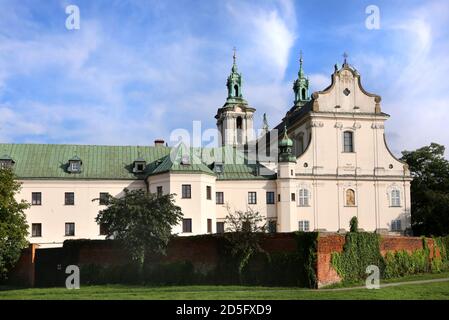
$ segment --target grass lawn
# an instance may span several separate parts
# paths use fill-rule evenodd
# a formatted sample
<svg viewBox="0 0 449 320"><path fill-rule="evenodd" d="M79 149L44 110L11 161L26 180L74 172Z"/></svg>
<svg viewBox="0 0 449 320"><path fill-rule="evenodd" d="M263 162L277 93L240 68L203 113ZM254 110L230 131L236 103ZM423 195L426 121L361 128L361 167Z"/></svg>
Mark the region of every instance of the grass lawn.
<svg viewBox="0 0 449 320"><path fill-rule="evenodd" d="M265 299L269 300L282 299L420 299L449 299L449 281L418 284L403 284L398 286L382 288L376 290L360 289L356 288L344 291L318 290L313 290L298 288L227 286L174 286L158 287L117 285L85 286L78 290L68 290L64 288L44 288L0 290L0 299L86 299L90 300L99 299L178 299L182 300L203 299L217 300L222 299ZM423 280L449 277L449 273L442 274L414 276L399 280L410 281Z"/></svg>

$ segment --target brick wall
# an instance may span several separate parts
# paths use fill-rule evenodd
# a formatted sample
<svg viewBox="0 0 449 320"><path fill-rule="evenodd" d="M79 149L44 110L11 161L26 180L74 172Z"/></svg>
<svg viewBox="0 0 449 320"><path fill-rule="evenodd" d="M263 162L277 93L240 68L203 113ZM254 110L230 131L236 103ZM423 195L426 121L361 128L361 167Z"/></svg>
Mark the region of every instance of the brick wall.
<svg viewBox="0 0 449 320"><path fill-rule="evenodd" d="M220 236L214 235L203 236L181 237L175 238L169 243L166 256L156 258L166 262L185 261L190 261L197 270L206 271L214 269L219 262L220 256L219 240ZM89 264L120 265L129 261L129 254L116 241L92 240L82 240L74 246L70 244L64 247L66 261L71 264L84 265ZM318 239L317 248L317 277L318 287L336 283L342 280L331 265L331 252L342 252L345 241L345 236L340 234L321 233ZM37 245L32 245L23 251L22 255L14 269L10 274L10 282L16 285L35 286L35 261ZM297 250L298 243L293 233L280 233L265 235L261 242L262 248L268 252L293 252ZM381 254L391 251L405 250L411 252L422 248L422 239L417 237L382 236L380 246ZM428 239L428 245L432 256L434 243L432 239Z"/></svg>
<svg viewBox="0 0 449 320"><path fill-rule="evenodd" d="M320 234L318 241L317 248L317 281L318 287L340 282L341 278L340 277L332 266L331 261L331 256L332 252L342 252L345 241L345 237L341 235L333 234Z"/></svg>
<svg viewBox="0 0 449 320"><path fill-rule="evenodd" d="M22 250L22 253L18 261L15 266L11 271L8 276L8 284L12 284L17 286L32 287L35 285L35 253L38 245L34 244L30 244L28 248Z"/></svg>
<svg viewBox="0 0 449 320"><path fill-rule="evenodd" d="M328 285L340 282L341 279L331 264L331 256L332 252L342 252L345 241L345 236L338 234L320 234L317 253L317 277L318 287L322 287ZM401 250L404 250L410 253L423 248L423 243L422 238L418 237L390 236L381 236L380 248L381 254L384 255L388 252L393 252ZM430 250L430 258L433 259L434 246L434 242L431 238L427 239L427 244ZM439 255L438 249L436 253L438 257Z"/></svg>

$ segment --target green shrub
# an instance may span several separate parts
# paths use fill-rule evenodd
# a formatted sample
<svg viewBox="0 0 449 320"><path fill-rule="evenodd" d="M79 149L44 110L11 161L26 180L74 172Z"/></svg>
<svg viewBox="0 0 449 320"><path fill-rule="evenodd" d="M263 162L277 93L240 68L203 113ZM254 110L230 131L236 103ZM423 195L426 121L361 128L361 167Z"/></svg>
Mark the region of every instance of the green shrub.
<svg viewBox="0 0 449 320"><path fill-rule="evenodd" d="M358 218L355 216L351 218L350 223L350 232L358 232Z"/></svg>

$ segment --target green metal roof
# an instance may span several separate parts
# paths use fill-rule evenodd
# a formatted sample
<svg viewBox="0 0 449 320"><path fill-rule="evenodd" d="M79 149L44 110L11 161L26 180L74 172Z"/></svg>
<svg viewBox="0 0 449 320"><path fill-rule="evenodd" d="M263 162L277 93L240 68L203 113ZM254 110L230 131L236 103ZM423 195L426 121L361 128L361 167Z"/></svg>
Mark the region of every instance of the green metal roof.
<svg viewBox="0 0 449 320"><path fill-rule="evenodd" d="M152 170L156 167L155 162L168 154L171 148L160 146L155 147L119 146L77 145L41 144L0 144L0 149L8 154L15 160L14 171L19 178L44 179L106 179L127 180L142 179L142 176L132 173L132 166L133 162L138 156L138 152L149 164L146 170ZM69 173L67 170L68 161L76 154L82 161L82 172L78 173Z"/></svg>
<svg viewBox="0 0 449 320"><path fill-rule="evenodd" d="M181 144L174 149L172 149L170 154L166 156L160 165L153 171L149 174L158 174L166 172L189 173L203 173L213 175L215 175L213 171L209 169L209 168L201 159L201 155L198 155L197 149L192 148L188 148L183 144Z"/></svg>
<svg viewBox="0 0 449 320"><path fill-rule="evenodd" d="M183 173L203 173L217 176L217 180L240 180L271 179L275 178L275 174L271 175L258 175L260 164L248 164L243 153L230 146L218 148L188 148L183 145L179 146L175 149L163 146L110 146L86 145L36 144L0 144L0 150L10 156L15 161L14 170L17 176L22 179L93 179L126 180L140 180L149 175L154 175L166 172ZM82 171L78 173L70 173L67 169L69 160L75 156L82 161ZM137 174L132 172L134 161L140 158L147 162L144 172ZM224 164L221 174L214 172L213 167L217 163L216 158L220 154L218 163ZM185 154L189 154L189 163L183 165L182 161ZM174 161L170 158L170 153L173 149L172 154Z"/></svg>

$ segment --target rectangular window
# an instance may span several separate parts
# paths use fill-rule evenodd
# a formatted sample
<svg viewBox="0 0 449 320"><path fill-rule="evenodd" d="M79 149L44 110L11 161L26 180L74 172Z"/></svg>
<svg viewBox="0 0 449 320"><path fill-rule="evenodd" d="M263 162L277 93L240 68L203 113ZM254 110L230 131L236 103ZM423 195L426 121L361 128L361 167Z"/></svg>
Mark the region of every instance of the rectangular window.
<svg viewBox="0 0 449 320"><path fill-rule="evenodd" d="M104 192L101 192L99 196L99 204L102 205L107 205L107 201L109 194Z"/></svg>
<svg viewBox="0 0 449 320"><path fill-rule="evenodd" d="M295 199L295 193L291 193L291 201L293 202L297 201Z"/></svg>
<svg viewBox="0 0 449 320"><path fill-rule="evenodd" d="M212 190L211 186L206 186L206 192L207 200L211 200L212 198L211 193L212 195Z"/></svg>
<svg viewBox="0 0 449 320"><path fill-rule="evenodd" d="M275 193L273 192L266 192L266 203L269 204L274 204L275 202Z"/></svg>
<svg viewBox="0 0 449 320"><path fill-rule="evenodd" d="M392 231L400 231L402 230L401 225L401 220L397 219L399 220L393 220L391 224L391 227Z"/></svg>
<svg viewBox="0 0 449 320"><path fill-rule="evenodd" d="M303 220L299 221L299 231L309 231L309 221L307 220Z"/></svg>
<svg viewBox="0 0 449 320"><path fill-rule="evenodd" d="M349 131L345 131L344 134L344 152L352 152L354 151L353 144L353 132Z"/></svg>
<svg viewBox="0 0 449 320"><path fill-rule="evenodd" d="M102 223L102 224L99 225L99 229L100 235L107 235L108 233L108 229L106 225Z"/></svg>
<svg viewBox="0 0 449 320"><path fill-rule="evenodd" d="M65 205L74 205L74 197L75 197L73 192L66 192L65 195Z"/></svg>
<svg viewBox="0 0 449 320"><path fill-rule="evenodd" d="M162 196L163 194L163 187L161 186L157 186L157 194L158 196Z"/></svg>
<svg viewBox="0 0 449 320"><path fill-rule="evenodd" d="M75 234L75 223L65 223L65 236L74 236Z"/></svg>
<svg viewBox="0 0 449 320"><path fill-rule="evenodd" d="M32 226L32 237L41 237L42 235L42 227L41 223L33 223Z"/></svg>
<svg viewBox="0 0 449 320"><path fill-rule="evenodd" d="M309 193L308 189L300 189L299 192L299 206L309 206Z"/></svg>
<svg viewBox="0 0 449 320"><path fill-rule="evenodd" d="M217 222L216 225L216 232L219 233L224 233L225 231L224 222Z"/></svg>
<svg viewBox="0 0 449 320"><path fill-rule="evenodd" d="M278 194L278 202L282 201L281 200L281 196L282 195Z"/></svg>
<svg viewBox="0 0 449 320"><path fill-rule="evenodd" d="M400 191L398 190L392 190L391 193L391 206L396 207L400 207Z"/></svg>
<svg viewBox="0 0 449 320"><path fill-rule="evenodd" d="M207 219L207 233L212 233L212 219Z"/></svg>
<svg viewBox="0 0 449 320"><path fill-rule="evenodd" d="M72 161L74 162L71 162L71 172L79 172L80 170L80 162L76 161Z"/></svg>
<svg viewBox="0 0 449 320"><path fill-rule="evenodd" d="M184 184L186 185L182 185L182 198L186 199L190 199L191 197L191 185L189 184L190 185Z"/></svg>
<svg viewBox="0 0 449 320"><path fill-rule="evenodd" d="M257 193L255 192L248 192L248 204L257 204Z"/></svg>
<svg viewBox="0 0 449 320"><path fill-rule="evenodd" d="M192 219L188 218L189 219L183 219L183 233L191 233L192 231Z"/></svg>
<svg viewBox="0 0 449 320"><path fill-rule="evenodd" d="M42 203L42 196L41 192L33 192L32 195L32 205L41 205Z"/></svg>
<svg viewBox="0 0 449 320"><path fill-rule="evenodd" d="M224 193L222 192L216 192L216 204L224 204Z"/></svg>
<svg viewBox="0 0 449 320"><path fill-rule="evenodd" d="M268 227L268 232L272 233L276 233L277 231L277 222L275 220L271 220L270 222L269 220Z"/></svg>

